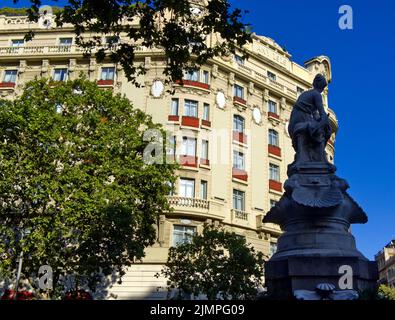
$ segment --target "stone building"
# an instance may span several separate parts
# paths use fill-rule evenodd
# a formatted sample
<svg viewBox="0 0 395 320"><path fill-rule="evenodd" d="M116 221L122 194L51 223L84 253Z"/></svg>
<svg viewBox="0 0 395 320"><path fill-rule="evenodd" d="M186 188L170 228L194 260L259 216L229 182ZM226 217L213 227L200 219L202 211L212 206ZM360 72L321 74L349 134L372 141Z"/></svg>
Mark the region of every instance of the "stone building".
<svg viewBox="0 0 395 320"><path fill-rule="evenodd" d="M379 270L379 284L385 284L394 288L395 288L395 239L390 242L379 252L375 256L375 260L377 261Z"/></svg>
<svg viewBox="0 0 395 320"><path fill-rule="evenodd" d="M152 115L154 121L162 124L169 132L170 147L167 154L174 157L182 165L174 194L168 196L174 211L160 218L157 243L146 250L146 257L142 263L136 263L125 276L122 285L115 285L109 290L119 298L164 298L166 281L153 275L161 270L166 260L169 247L188 240L194 232L199 232L204 222L209 221L220 224L242 236L257 249L270 256L276 249L276 240L282 231L276 225L262 224L262 217L281 197L283 190L282 184L286 179L287 165L293 161L294 153L287 130L291 109L300 93L310 88L314 76L321 72L331 81L331 65L328 57L320 56L311 59L302 66L291 60L291 55L270 38L254 35L253 42L245 46L250 56L244 60L241 54L213 59L196 71L186 74L184 84L165 84L162 72L165 66L165 55L159 50L140 47L136 55L136 62L144 64L148 71L141 81L145 87L137 88L128 82L121 67L106 60L100 64L93 58L85 58L81 49L75 45L73 30L69 25L59 28L29 22L26 16L0 16L0 97L12 100L22 92L24 83L37 77L50 77L57 81L77 78L81 72L104 89L109 89L126 95L137 107ZM327 89L322 95L335 133L338 127L335 114L328 106ZM327 147L328 160L334 162L334 133ZM35 29L35 38L29 42L23 42L24 33ZM117 42L128 41L121 35ZM174 89L174 94L169 94L169 89Z"/></svg>

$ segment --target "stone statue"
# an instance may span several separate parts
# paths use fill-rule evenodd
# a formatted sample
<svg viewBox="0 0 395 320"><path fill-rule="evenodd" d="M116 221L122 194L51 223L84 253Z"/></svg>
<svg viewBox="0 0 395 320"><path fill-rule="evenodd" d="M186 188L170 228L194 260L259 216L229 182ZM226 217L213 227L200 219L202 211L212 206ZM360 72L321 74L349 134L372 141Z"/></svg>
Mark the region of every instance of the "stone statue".
<svg viewBox="0 0 395 320"><path fill-rule="evenodd" d="M285 192L277 204L264 216L263 223L277 223L283 231L277 243L277 251L265 265L265 278L269 294L278 298L321 299L322 292L327 299L354 299L359 291L375 288L377 277L377 264L370 261L357 250L354 237L350 232L350 225L354 223L367 223L367 217L364 211L347 192L349 186L347 182L335 175L336 167L327 161L325 147L332 133L328 117L324 110L321 94L327 85L325 78L319 73L314 79L313 89L301 94L292 111L289 127L289 131L296 153L294 162L288 166L288 178L284 185ZM352 282L345 291L340 280L342 268L348 268Z"/></svg>
<svg viewBox="0 0 395 320"><path fill-rule="evenodd" d="M293 146L296 152L295 164L312 161L327 162L325 150L326 144L332 133L331 127L329 123L328 115L324 112L323 102L321 94L327 85L327 81L323 75L317 74L313 83L313 89L307 91L301 94L293 108L288 129L290 135L292 139Z"/></svg>

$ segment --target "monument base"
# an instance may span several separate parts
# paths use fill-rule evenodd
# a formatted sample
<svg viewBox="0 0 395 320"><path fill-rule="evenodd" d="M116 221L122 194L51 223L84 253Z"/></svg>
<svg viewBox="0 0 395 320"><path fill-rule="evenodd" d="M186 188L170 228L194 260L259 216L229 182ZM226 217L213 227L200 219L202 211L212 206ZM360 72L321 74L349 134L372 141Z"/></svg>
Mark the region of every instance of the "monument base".
<svg viewBox="0 0 395 320"><path fill-rule="evenodd" d="M376 262L366 260L360 257L355 257L305 256L302 257L290 257L278 260L269 260L265 266L265 274L266 284L270 297L274 299L293 299L295 290L309 290L314 291L317 285L323 283L328 283L334 285L337 291L345 289L343 285L347 283L347 288L360 292L367 290L375 290L377 286L378 272ZM345 282L344 279L345 273L348 277Z"/></svg>

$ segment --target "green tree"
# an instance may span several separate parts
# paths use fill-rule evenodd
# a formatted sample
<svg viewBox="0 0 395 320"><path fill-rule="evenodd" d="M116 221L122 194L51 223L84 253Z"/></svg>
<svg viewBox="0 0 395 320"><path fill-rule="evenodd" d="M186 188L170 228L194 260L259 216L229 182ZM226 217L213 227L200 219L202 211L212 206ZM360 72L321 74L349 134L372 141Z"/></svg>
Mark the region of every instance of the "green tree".
<svg viewBox="0 0 395 320"><path fill-rule="evenodd" d="M262 253L247 245L245 238L229 232L222 228L218 228L205 223L202 235L195 234L190 243L186 243L170 248L168 259L165 267L160 273L168 279L168 290L171 291L175 289L179 290L179 299L191 294L196 295L205 294L209 300L214 300L218 298L227 299L254 299L258 293L258 289L262 284L264 260Z"/></svg>
<svg viewBox="0 0 395 320"><path fill-rule="evenodd" d="M0 274L14 280L18 254L24 250L23 274L32 284L41 265L50 265L54 273L54 287L62 289L64 276L75 275L74 289L87 285L93 290L102 281L103 275L117 274L113 280L120 280L125 268L144 255L144 248L154 243L156 235L155 226L158 216L169 209L166 196L170 190L169 183L174 181L174 164L146 164L144 153L150 142L143 139L144 133L151 129L163 134L161 127L153 123L150 117L132 106L129 100L119 95L113 95L112 91L99 89L97 85L84 79L80 79L54 86L47 80L37 80L27 83L22 95L14 101L0 101ZM28 230L22 240L21 233Z"/></svg>
<svg viewBox="0 0 395 320"><path fill-rule="evenodd" d="M173 81L182 79L184 70L191 68L196 64L201 65L214 56L227 55L251 40L251 32L247 25L242 22L242 13L240 9L232 9L228 0L210 0L206 1L196 0L68 0L63 10L56 12L56 21L59 26L69 23L74 26L77 44L85 48L87 54L91 53L93 48L100 48L96 54L97 59L102 60L107 55L115 62L121 64L129 80L135 83L138 76L145 73L144 66L134 64L136 49L141 46L152 48L161 48L165 53L168 59L164 74ZM32 6L28 10L31 21L37 21L40 15L39 9L42 4L42 0L30 0ZM121 34L127 34L126 38L116 45L106 45L103 41L103 35L112 36L116 39ZM214 42L209 40L210 35L218 36L218 41ZM91 38L84 38L84 34L97 34ZM134 22L127 25L124 21ZM32 32L26 38L31 38Z"/></svg>
<svg viewBox="0 0 395 320"><path fill-rule="evenodd" d="M395 300L395 288L392 288L388 286L384 285L380 285L378 289L378 296L380 299L391 300Z"/></svg>

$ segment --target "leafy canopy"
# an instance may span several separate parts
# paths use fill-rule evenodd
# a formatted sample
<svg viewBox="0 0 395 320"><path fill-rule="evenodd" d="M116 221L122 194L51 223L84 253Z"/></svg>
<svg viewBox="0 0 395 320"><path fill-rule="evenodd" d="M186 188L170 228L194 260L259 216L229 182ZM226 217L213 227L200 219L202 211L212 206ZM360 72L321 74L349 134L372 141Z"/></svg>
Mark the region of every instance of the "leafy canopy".
<svg viewBox="0 0 395 320"><path fill-rule="evenodd" d="M254 299L257 295L257 290L262 284L264 258L262 253L247 245L245 238L205 223L202 235L195 234L190 243L186 243L170 248L168 259L166 266L160 273L169 279L169 285L168 290L178 289L180 296L193 294L196 296L200 294L205 294L211 301L218 298L227 299Z"/></svg>
<svg viewBox="0 0 395 320"><path fill-rule="evenodd" d="M108 275L116 271L122 277L125 267L144 256L144 248L154 243L156 234L154 225L158 216L169 209L166 196L169 191L169 182L174 181L174 166L167 164L146 165L143 159L144 150L148 143L142 138L146 129L162 129L151 121L150 117L132 106L129 100L119 95L114 96L111 90L100 90L96 84L82 78L55 86L47 80L37 80L27 83L22 96L12 102L0 100L0 270L2 277L14 278L19 252L24 251L23 275L32 282L42 264L53 268L55 287L60 277L72 274L76 276L79 283L83 282L93 288L99 280L99 275ZM26 235L21 239L23 231Z"/></svg>
<svg viewBox="0 0 395 320"><path fill-rule="evenodd" d="M389 300L395 300L395 288L385 285L384 286L383 284L379 286L378 291L378 296L380 299Z"/></svg>
<svg viewBox="0 0 395 320"><path fill-rule="evenodd" d="M208 59L216 56L227 55L251 40L251 33L248 26L242 22L242 12L238 9L232 9L228 0L68 0L62 11L56 11L56 22L60 27L66 23L73 25L76 36L76 43L86 49L86 53L90 54L93 48L100 48L95 54L100 61L107 55L116 63L121 64L129 80L137 84L137 76L146 73L144 66L135 64L135 52L141 46L149 48L161 48L167 56L167 64L164 70L167 80L175 81L182 79L184 70L189 70L196 65L204 64ZM39 9L42 4L42 0L30 0L32 5L29 11L30 20L37 21L40 15ZM112 36L114 40L122 36L116 45L103 43L103 35ZM87 34L97 34L89 38L83 36ZM210 35L214 35L216 40L210 41ZM32 32L26 36L31 39Z"/></svg>

